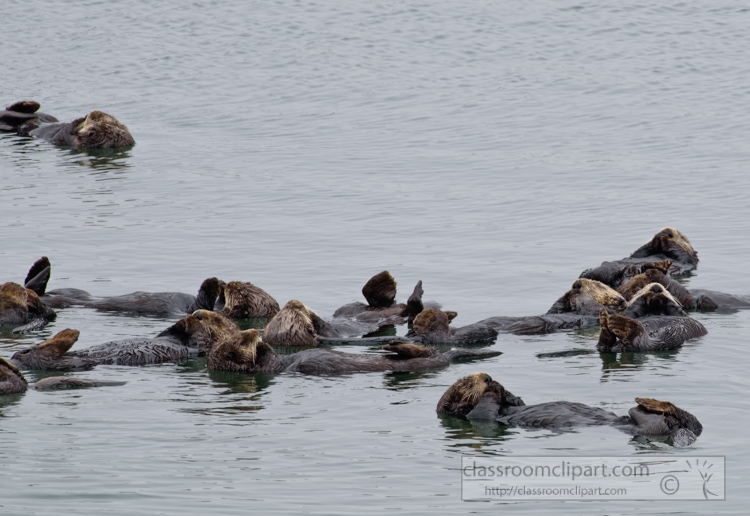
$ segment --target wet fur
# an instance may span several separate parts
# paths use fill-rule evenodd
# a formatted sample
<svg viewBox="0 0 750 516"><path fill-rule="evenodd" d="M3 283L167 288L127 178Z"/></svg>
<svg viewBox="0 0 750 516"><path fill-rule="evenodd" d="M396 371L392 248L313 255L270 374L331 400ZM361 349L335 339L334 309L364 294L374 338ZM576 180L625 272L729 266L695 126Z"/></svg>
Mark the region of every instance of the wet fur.
<svg viewBox="0 0 750 516"><path fill-rule="evenodd" d="M225 291L225 303L222 313L226 316L234 319L247 318L271 318L278 314L280 310L279 304L275 299L262 289L248 282L232 281L226 284Z"/></svg>

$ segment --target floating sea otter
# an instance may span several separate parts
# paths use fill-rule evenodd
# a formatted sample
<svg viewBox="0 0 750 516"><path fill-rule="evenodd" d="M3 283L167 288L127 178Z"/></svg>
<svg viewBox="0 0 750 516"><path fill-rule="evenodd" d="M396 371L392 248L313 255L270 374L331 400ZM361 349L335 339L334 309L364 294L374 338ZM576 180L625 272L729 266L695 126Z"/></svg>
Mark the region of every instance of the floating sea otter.
<svg viewBox="0 0 750 516"><path fill-rule="evenodd" d="M673 299L660 305L654 302L646 304L637 295L628 301L619 292L599 281L579 277L567 292L557 300L546 314L538 316L516 317L498 316L482 320L478 324L490 326L498 331L524 335L553 333L561 330L578 329L596 326L599 322L599 310L604 309L611 313L621 312L631 317L640 317L644 315L674 314L685 315L678 303Z"/></svg>
<svg viewBox="0 0 750 516"><path fill-rule="evenodd" d="M35 383L32 387L36 390L65 389L91 387L123 385L125 382L86 379L86 378L56 376L45 378ZM28 388L28 383L17 367L8 362L4 359L0 358L0 395L16 394L25 392Z"/></svg>
<svg viewBox="0 0 750 516"><path fill-rule="evenodd" d="M67 123L62 123L53 116L37 112L40 106L36 101L21 101L7 107L4 111L0 111L0 130L14 131L23 136L30 136L46 140L54 144L70 146L74 148L121 148L133 146L135 141L125 125L112 116L97 110L91 112L86 116Z"/></svg>
<svg viewBox="0 0 750 516"><path fill-rule="evenodd" d="M396 341L385 345L382 349L396 353L392 355L353 354L317 348L304 350L288 355L277 355L268 343L261 341L259 332L253 328L239 333L225 336L210 350L208 364L209 369L249 373L266 373L299 372L305 374L345 374L363 372L412 372L433 369L447 366L453 360L460 358L478 358L496 356L502 353L496 351L457 349L442 353L434 349L411 343Z"/></svg>
<svg viewBox="0 0 750 516"><path fill-rule="evenodd" d="M28 369L49 370L60 370L58 371L89 369L93 368L97 363L96 361L68 355L67 352L79 338L80 331L72 329L65 329L49 339L39 344L15 353L11 358L11 364Z"/></svg>
<svg viewBox="0 0 750 516"><path fill-rule="evenodd" d="M608 425L635 435L650 436L670 436L675 444L688 445L695 441L702 430L702 426L696 417L670 403L646 398L635 398L637 406L630 409L628 416L618 416L612 412L578 403L562 401L544 403L528 406L485 373L476 373L457 381L444 393L437 405L437 414L455 416L474 421L494 421L507 426L532 428L567 429L579 426L589 426Z"/></svg>
<svg viewBox="0 0 750 516"><path fill-rule="evenodd" d="M82 306L99 310L132 313L143 315L179 315L188 314L201 309L212 310L224 283L216 278L207 278L201 285L197 296L176 292L136 292L124 295L101 298L94 297L87 292L79 289L58 289L45 291L51 274L51 265L48 257L42 257L34 263L29 272L25 281L26 288L32 290L48 305L54 308L65 308L73 306Z"/></svg>
<svg viewBox="0 0 750 516"><path fill-rule="evenodd" d="M261 318L273 318L280 310L278 302L271 296L261 288L247 282L231 281L223 286L221 314L232 319Z"/></svg>
<svg viewBox="0 0 750 516"><path fill-rule="evenodd" d="M650 268L656 268L673 276L679 276L693 270L698 264L698 256L687 238L676 229L668 227L661 230L648 242L632 253L630 257L611 262L604 262L598 267L584 271L580 277L601 281L613 288L617 288L631 277L644 272ZM666 259L670 260L667 270L663 270Z"/></svg>
<svg viewBox="0 0 750 516"><path fill-rule="evenodd" d="M79 359L96 364L111 364L135 366L183 361L193 357L207 354L216 341L227 334L239 332L237 326L230 320L215 312L200 310L183 318L153 338L129 339L110 342L80 350L65 352L62 347L52 347L49 352L56 350L65 353L64 358Z"/></svg>

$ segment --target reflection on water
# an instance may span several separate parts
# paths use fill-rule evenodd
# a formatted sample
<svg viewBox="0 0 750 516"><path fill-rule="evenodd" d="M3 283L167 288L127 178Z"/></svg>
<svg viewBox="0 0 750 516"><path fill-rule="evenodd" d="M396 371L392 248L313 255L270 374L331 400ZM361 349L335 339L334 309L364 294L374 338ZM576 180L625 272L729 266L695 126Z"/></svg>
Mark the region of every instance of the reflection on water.
<svg viewBox="0 0 750 516"><path fill-rule="evenodd" d="M68 153L64 160L60 162L60 166L77 165L83 167L87 167L99 172L114 171L123 171L132 167L132 165L129 160L132 156L132 149L81 149L63 148ZM98 177L97 180L114 179L111 177Z"/></svg>

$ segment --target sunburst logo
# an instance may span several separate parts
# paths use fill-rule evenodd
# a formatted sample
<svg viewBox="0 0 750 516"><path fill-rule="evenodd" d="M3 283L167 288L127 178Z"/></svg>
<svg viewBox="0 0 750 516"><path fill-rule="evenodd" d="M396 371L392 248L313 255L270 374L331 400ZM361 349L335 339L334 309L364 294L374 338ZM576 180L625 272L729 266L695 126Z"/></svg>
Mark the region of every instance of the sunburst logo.
<svg viewBox="0 0 750 516"><path fill-rule="evenodd" d="M708 489L708 484L713 476L713 472L708 471L713 467L713 463L710 463L705 459L701 465L698 458L693 465L690 461L686 461L688 466L688 471L697 471L703 481L703 493L706 500L710 500L709 495L716 497L720 496Z"/></svg>

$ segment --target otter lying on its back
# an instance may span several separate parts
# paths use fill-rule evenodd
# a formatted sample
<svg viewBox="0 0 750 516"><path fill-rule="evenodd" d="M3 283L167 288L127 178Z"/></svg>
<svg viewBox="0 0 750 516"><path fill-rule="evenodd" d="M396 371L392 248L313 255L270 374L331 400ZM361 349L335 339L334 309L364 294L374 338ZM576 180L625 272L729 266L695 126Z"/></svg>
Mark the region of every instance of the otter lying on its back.
<svg viewBox="0 0 750 516"><path fill-rule="evenodd" d="M63 389L105 386L111 386L122 385L126 382L99 380L95 380L73 377L55 376L42 379L32 386L36 390ZM0 395L23 393L28 389L28 383L19 370L13 365L0 357Z"/></svg>
<svg viewBox="0 0 750 516"><path fill-rule="evenodd" d="M438 414L455 416L471 420L491 420L507 426L534 428L564 429L581 426L609 425L634 435L653 436L671 436L675 444L688 445L695 441L702 430L702 426L696 417L670 403L644 398L636 398L637 406L630 409L628 416L618 416L612 412L578 403L560 401L528 406L485 373L476 373L457 381L444 393L437 405Z"/></svg>
<svg viewBox="0 0 750 516"><path fill-rule="evenodd" d="M8 282L0 285L0 324L4 323L22 325L14 329L13 333L41 328L56 318L56 313L40 299L34 291L13 282Z"/></svg>
<svg viewBox="0 0 750 516"><path fill-rule="evenodd" d="M79 118L69 123L62 123L54 117L43 113L36 113L40 106L36 101L21 101L7 107L4 111L0 111L0 130L14 131L23 136L30 136L46 140L54 144L70 146L74 148L121 148L133 146L135 142L127 127L112 116L97 110L90 112L87 116Z"/></svg>
<svg viewBox="0 0 750 516"><path fill-rule="evenodd" d="M611 262L605 262L598 267L584 271L580 277L601 281L613 288L617 288L631 277L644 272L649 268L656 268L673 276L679 276L696 268L698 263L698 256L687 238L676 229L668 227L662 229L648 242L632 253L630 257ZM663 270L663 262L668 259L670 260L667 270Z"/></svg>
<svg viewBox="0 0 750 516"><path fill-rule="evenodd" d="M398 341L382 346L385 350L394 352L398 355L372 355L344 353L320 348L304 350L290 355L277 355L267 343L261 341L257 330L251 329L232 335L228 335L215 345L209 354L208 367L212 369L248 373L266 373L299 372L305 374L344 374L362 372L382 372L386 371L407 372L422 371L447 366L452 359L497 356L499 352L480 350L452 350L446 353L441 353L434 349L414 344Z"/></svg>
<svg viewBox="0 0 750 516"><path fill-rule="evenodd" d="M106 311L132 313L143 315L177 315L190 314L197 310L213 310L215 302L223 287L223 282L215 278L208 278L202 282L197 296L176 292L144 292L140 291L119 296L100 298L95 298L85 291L77 289L58 289L50 291L45 291L51 275L51 263L46 256L36 261L30 269L25 281L26 288L31 289L52 308L67 308L73 306L81 306Z"/></svg>

